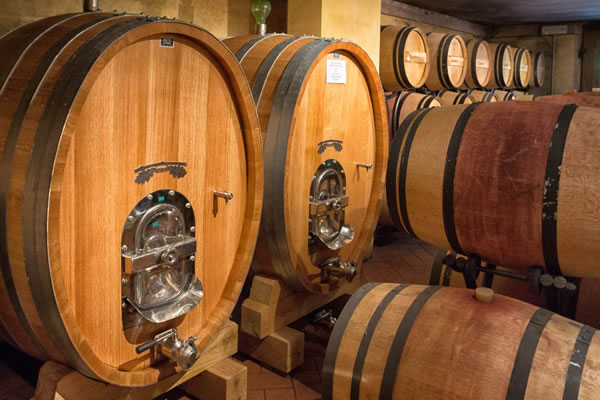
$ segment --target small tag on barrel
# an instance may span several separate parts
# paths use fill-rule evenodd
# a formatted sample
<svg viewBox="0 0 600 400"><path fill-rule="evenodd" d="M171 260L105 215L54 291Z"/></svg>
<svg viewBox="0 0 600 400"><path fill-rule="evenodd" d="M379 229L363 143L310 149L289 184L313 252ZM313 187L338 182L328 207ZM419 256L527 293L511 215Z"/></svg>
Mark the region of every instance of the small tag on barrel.
<svg viewBox="0 0 600 400"><path fill-rule="evenodd" d="M407 51L405 51L405 62L416 63L420 63L425 64L427 60L427 56L425 52Z"/></svg>
<svg viewBox="0 0 600 400"><path fill-rule="evenodd" d="M489 66L489 61L487 60L476 60L476 68L488 68Z"/></svg>
<svg viewBox="0 0 600 400"><path fill-rule="evenodd" d="M331 83L346 84L346 60L334 59L327 59L327 70L326 83Z"/></svg>
<svg viewBox="0 0 600 400"><path fill-rule="evenodd" d="M528 65L526 64L521 64L520 67L520 72L528 72Z"/></svg>
<svg viewBox="0 0 600 400"><path fill-rule="evenodd" d="M463 66L464 64L464 60L462 57L456 56L448 56L448 65L451 66Z"/></svg>
<svg viewBox="0 0 600 400"><path fill-rule="evenodd" d="M511 68L511 64L509 62L505 62L503 65L503 69L508 70L512 69Z"/></svg>
<svg viewBox="0 0 600 400"><path fill-rule="evenodd" d="M160 38L160 47L171 48L175 47L174 46L174 39L170 38Z"/></svg>

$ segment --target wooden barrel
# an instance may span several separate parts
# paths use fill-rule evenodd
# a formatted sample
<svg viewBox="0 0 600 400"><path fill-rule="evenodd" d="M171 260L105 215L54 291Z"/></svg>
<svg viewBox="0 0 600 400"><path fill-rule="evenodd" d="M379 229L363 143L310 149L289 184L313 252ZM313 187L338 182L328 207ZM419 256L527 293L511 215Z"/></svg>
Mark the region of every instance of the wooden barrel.
<svg viewBox="0 0 600 400"><path fill-rule="evenodd" d="M364 399L549 399L570 399L589 400L598 398L598 377L600 373L600 336L594 328L575 322L546 310L500 295L495 295L489 304L475 299L474 290L388 283L370 283L359 289L350 299L336 322L325 355L322 376L323 400Z"/></svg>
<svg viewBox="0 0 600 400"><path fill-rule="evenodd" d="M467 65L467 71L463 88L482 88L487 86L492 78L494 55L491 51L490 46L487 41L472 39L466 42L467 52L467 57L466 61Z"/></svg>
<svg viewBox="0 0 600 400"><path fill-rule="evenodd" d="M545 69L545 58L544 53L540 52L531 53L532 64L532 73L530 74L529 87L542 87L544 83Z"/></svg>
<svg viewBox="0 0 600 400"><path fill-rule="evenodd" d="M600 257L600 237L594 233L600 230L600 207L596 207L600 190L595 178L600 162L595 155L600 149L600 140L596 140L596 127L600 120L600 111L593 108L535 102L520 102L477 103L417 111L406 119L398 130L391 146L386 183L387 202L395 225L423 240L441 248L450 248L460 254L476 254L490 263L520 269L544 265L551 274L581 277L600 277L596 260Z"/></svg>
<svg viewBox="0 0 600 400"><path fill-rule="evenodd" d="M195 336L199 353L214 339L230 315L247 274L258 232L263 188L261 139L256 113L243 71L229 50L209 32L188 23L123 14L96 12L56 16L19 28L0 40L0 52L18 48L18 57L11 53L11 65L0 84L0 270L0 320L17 346L33 356L67 364L92 378L123 386L146 386L181 371L171 360L154 360L151 349L137 354L135 347L174 327L180 339ZM227 191L234 195L227 206L213 191Z"/></svg>
<svg viewBox="0 0 600 400"><path fill-rule="evenodd" d="M397 116L398 108L397 110L398 98L401 96L402 92L395 92L391 93L385 93L386 101L386 105L388 120L389 136L391 141L397 128L397 120L398 120Z"/></svg>
<svg viewBox="0 0 600 400"><path fill-rule="evenodd" d="M578 288L575 294L576 309L574 319L579 322L600 329L600 316L597 311L597 305L600 300L600 279L583 278L577 280L576 284ZM529 281L507 278L500 276L494 276L491 287L496 293L511 297L540 307L549 308L548 299L544 290L537 293L531 290ZM463 274L456 272L441 262L441 258L453 252L442 250L438 250L431 272L429 284L462 288L466 287ZM495 270L503 270L508 272L522 275L524 272L500 266L495 266ZM477 282L478 286L484 286L484 273L480 273ZM465 257L460 254L455 257Z"/></svg>
<svg viewBox="0 0 600 400"><path fill-rule="evenodd" d="M535 100L537 96L527 92L521 91L514 91L512 92L514 96L516 101L533 101Z"/></svg>
<svg viewBox="0 0 600 400"><path fill-rule="evenodd" d="M243 45L236 54L247 76L255 76L249 82L257 106L263 137L265 168L265 200L263 205L262 226L255 253L252 271L277 277L294 290L321 293L332 291L342 286L350 276L345 274L352 262L359 267L376 225L382 198L389 143L385 99L377 71L366 53L357 45L350 42L289 35L277 44L268 34L255 42L252 47ZM262 62L248 63L242 49L261 46Z"/></svg>
<svg viewBox="0 0 600 400"><path fill-rule="evenodd" d="M494 93L493 91L485 92L487 91L478 90L474 90L470 92L470 96L474 99L474 102L494 102L498 101L496 97L495 98Z"/></svg>
<svg viewBox="0 0 600 400"><path fill-rule="evenodd" d="M394 107L395 111L393 115L393 124L397 129L408 115L416 110L435 107L440 107L444 105L442 100L438 97L409 91L405 91L396 99L396 103Z"/></svg>
<svg viewBox="0 0 600 400"><path fill-rule="evenodd" d="M497 101L509 101L516 100L515 96L513 92L498 90L494 90L493 93Z"/></svg>
<svg viewBox="0 0 600 400"><path fill-rule="evenodd" d="M421 29L411 26L402 26L383 26L381 31L380 54L380 75L385 91L396 91L406 89L416 89L423 86L429 74L430 68L430 54L426 35Z"/></svg>
<svg viewBox="0 0 600 400"><path fill-rule="evenodd" d="M458 35L432 32L427 35L427 39L431 55L431 69L425 84L429 90L456 89L460 88L464 82L467 71L467 49L463 38Z"/></svg>
<svg viewBox="0 0 600 400"><path fill-rule="evenodd" d="M510 87L513 81L514 65L510 46L505 44L501 44L489 43L490 51L493 60L491 77L486 87L487 89L506 88Z"/></svg>
<svg viewBox="0 0 600 400"><path fill-rule="evenodd" d="M557 95L539 96L534 99L538 102L549 103L564 105L569 104L576 104L581 106L592 107L596 108L600 107L600 96L592 96L584 94L576 94L570 95L565 94L561 95Z"/></svg>
<svg viewBox="0 0 600 400"><path fill-rule="evenodd" d="M532 65L530 52L525 49L510 48L513 61L514 68L513 79L512 85L509 86L512 88L525 89L529 85L530 77L532 73Z"/></svg>
<svg viewBox="0 0 600 400"><path fill-rule="evenodd" d="M474 102L474 98L465 92L465 93L444 90L439 93L438 96L442 101L444 106L445 105L466 104L470 104Z"/></svg>

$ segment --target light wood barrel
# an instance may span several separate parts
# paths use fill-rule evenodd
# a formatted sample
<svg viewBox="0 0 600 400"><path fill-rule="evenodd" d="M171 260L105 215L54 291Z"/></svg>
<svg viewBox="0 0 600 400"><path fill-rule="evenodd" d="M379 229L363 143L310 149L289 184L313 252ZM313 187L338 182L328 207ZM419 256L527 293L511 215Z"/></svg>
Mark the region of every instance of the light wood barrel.
<svg viewBox="0 0 600 400"><path fill-rule="evenodd" d="M487 41L472 39L466 42L467 50L467 71L463 88L473 88L473 89L486 87L489 83L490 79L492 79L494 56Z"/></svg>
<svg viewBox="0 0 600 400"><path fill-rule="evenodd" d="M181 371L168 360L154 362L151 350L136 354L136 347L173 327L182 339L197 335L196 346L201 352L215 337L229 318L249 269L258 232L263 185L260 131L253 102L242 69L228 49L207 31L188 23L131 15L97 12L52 17L18 29L0 40L0 53L18 48L19 56L10 55L12 64L0 83L0 148L2 155L0 170L0 319L17 347L40 359L51 359L65 363L91 377L122 386L146 386ZM201 281L204 295L196 307L178 302L186 313L174 318L142 316L130 304L126 289L147 302L164 291L177 290L177 298L187 287L174 276L167 290L161 270ZM222 198L214 208L214 190L234 193L227 207ZM146 248L160 249L168 239L169 256L156 259ZM172 247L181 239L186 239L185 254ZM154 273L139 264L141 250ZM134 237L133 228L139 223L145 229ZM149 279L155 286L145 287L139 279Z"/></svg>
<svg viewBox="0 0 600 400"><path fill-rule="evenodd" d="M527 92L519 91L513 91L513 95L514 95L516 101L534 101L537 97L537 96Z"/></svg>
<svg viewBox="0 0 600 400"><path fill-rule="evenodd" d="M511 52L511 46L504 44L500 44L490 43L490 52L492 55L493 62L492 71L492 75L486 87L487 89L503 88L507 88L511 86L513 81L514 68L514 64Z"/></svg>
<svg viewBox="0 0 600 400"><path fill-rule="evenodd" d="M493 93L497 101L511 101L516 100L516 98L513 92L498 90L494 90Z"/></svg>
<svg viewBox="0 0 600 400"><path fill-rule="evenodd" d="M494 92L492 91L487 92L485 91L478 90L474 90L470 92L470 96L474 99L474 102L494 102L498 101L496 97L494 96Z"/></svg>
<svg viewBox="0 0 600 400"><path fill-rule="evenodd" d="M398 102L397 101L400 96L401 96L402 92L395 92L391 93L385 93L386 101L386 105L388 118L389 136L391 141L395 132L397 128L397 110L398 112L397 106Z"/></svg>
<svg viewBox="0 0 600 400"><path fill-rule="evenodd" d="M431 69L425 84L429 90L456 89L460 88L464 82L467 71L467 49L463 38L458 35L432 32L427 35L428 43L431 55Z"/></svg>
<svg viewBox="0 0 600 400"><path fill-rule="evenodd" d="M600 107L600 96L592 96L585 94L575 94L571 95L563 94L564 95L559 95L539 96L534 99L538 102L549 103L564 105L569 104L576 104L581 106L592 107L596 108Z"/></svg>
<svg viewBox="0 0 600 400"><path fill-rule="evenodd" d="M427 41L427 37L421 29L411 26L397 27L399 26L384 26L381 31L380 54L380 75L385 91L396 91L406 89L416 89L423 86L429 74L430 68L430 53Z"/></svg>
<svg viewBox="0 0 600 400"><path fill-rule="evenodd" d="M394 107L396 111L393 116L394 118L393 125L397 128L408 115L416 110L435 107L441 107L443 104L441 99L432 95L427 95L409 91L405 91L396 99L396 103Z"/></svg>
<svg viewBox="0 0 600 400"><path fill-rule="evenodd" d="M489 400L518 399L597 399L600 373L600 334L594 329L545 310L495 293L491 302L486 303L476 300L473 290L431 286L407 285L387 283L370 283L357 290L345 306L334 327L325 355L322 376L323 400L396 399L483 399Z"/></svg>
<svg viewBox="0 0 600 400"><path fill-rule="evenodd" d="M297 36L290 36L277 43L268 35L255 42L251 48L261 47L262 62L246 63L247 57L241 50L250 47L244 45L235 53L247 75L255 77L249 81L257 107L262 130L265 159L265 201L263 206L262 225L255 253L252 271L277 277L294 290L316 293L325 293L341 287L346 281L344 277L326 276L320 267L329 259L340 256L341 262L353 262L359 267L376 226L382 199L389 142L385 98L376 69L366 53L358 46L349 42ZM345 184L330 188L344 190L349 202L339 215L345 218L342 222L354 229L354 238L348 244L333 250L324 246L311 227L314 219L309 220L316 195L320 201L326 192L314 194L313 181L320 182L321 170L329 170L338 166L342 168L341 174L345 174ZM326 221L334 221L328 214Z"/></svg>
<svg viewBox="0 0 600 400"><path fill-rule="evenodd" d="M471 104L475 101L473 97L466 93L457 92L444 90L439 93L438 97L443 101L443 105L469 104Z"/></svg>
<svg viewBox="0 0 600 400"><path fill-rule="evenodd" d="M478 254L484 261L513 268L546 267L551 274L581 277L600 277L597 260L600 255L600 238L596 233L600 228L600 206L596 206L599 198L600 188L595 179L600 161L595 155L600 148L596 127L600 121L600 111L593 108L536 102L520 102L479 103L421 110L407 117L397 132L391 146L386 183L387 202L395 225L423 240L441 248L450 248L460 254Z"/></svg>
<svg viewBox="0 0 600 400"><path fill-rule="evenodd" d="M529 87L542 87L544 83L545 69L545 56L541 51L536 53L531 53L532 64L532 72L530 75Z"/></svg>
<svg viewBox="0 0 600 400"><path fill-rule="evenodd" d="M532 73L532 67L531 56L529 51L525 49L520 49L512 48L510 49L513 61L514 68L513 79L512 85L510 85L511 88L524 89L528 86L530 81L530 77Z"/></svg>

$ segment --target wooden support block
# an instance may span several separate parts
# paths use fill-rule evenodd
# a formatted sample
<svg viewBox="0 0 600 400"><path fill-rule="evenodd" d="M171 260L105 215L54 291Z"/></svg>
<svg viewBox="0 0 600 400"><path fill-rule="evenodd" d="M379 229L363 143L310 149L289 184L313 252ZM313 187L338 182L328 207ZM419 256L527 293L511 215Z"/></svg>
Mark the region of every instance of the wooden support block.
<svg viewBox="0 0 600 400"><path fill-rule="evenodd" d="M260 339L264 338L275 331L275 316L277 305L275 304L265 304L257 301L251 298L246 298L242 304L241 311L241 319L240 328L241 332L248 334Z"/></svg>
<svg viewBox="0 0 600 400"><path fill-rule="evenodd" d="M65 400L85 399L90 400L114 400L121 399L134 400L151 399L165 393L191 379L229 357L238 351L238 325L231 321L228 321L217 337L206 349L199 358L189 370L166 378L153 385L136 388L121 387L108 384L88 378L83 375L64 366L50 361L43 366L40 372L35 394L35 399L44 400L48 399Z"/></svg>
<svg viewBox="0 0 600 400"><path fill-rule="evenodd" d="M253 280L251 289L250 298L254 300L264 304L269 305L277 304L281 293L281 285L279 280L258 275L253 278Z"/></svg>
<svg viewBox="0 0 600 400"><path fill-rule="evenodd" d="M239 346L241 352L250 356L283 373L287 373L304 363L304 333L288 327L284 327L261 340L246 334L240 332L240 341Z"/></svg>
<svg viewBox="0 0 600 400"><path fill-rule="evenodd" d="M247 397L247 367L235 360L228 358L208 369L199 375L183 384L182 389L189 394L201 400L245 400Z"/></svg>

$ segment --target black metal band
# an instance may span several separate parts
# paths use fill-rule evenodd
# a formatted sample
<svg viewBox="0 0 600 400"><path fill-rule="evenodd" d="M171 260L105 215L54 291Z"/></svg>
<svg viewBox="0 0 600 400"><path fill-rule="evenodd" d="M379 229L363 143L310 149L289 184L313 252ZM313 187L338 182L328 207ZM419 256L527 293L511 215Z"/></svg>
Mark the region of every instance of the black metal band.
<svg viewBox="0 0 600 400"><path fill-rule="evenodd" d="M407 166L411 148L416 132L424 118L433 108L428 108L420 111L419 115L415 117L415 120L407 134L400 160L398 182L398 200L402 221L405 228L408 233L414 236L416 236L410 223L407 210L406 191Z"/></svg>
<svg viewBox="0 0 600 400"><path fill-rule="evenodd" d="M416 27L408 26L402 30L401 35L399 42L398 48L398 52L403 61L404 59L404 52L408 36ZM399 74L402 81L403 86L408 89L415 89L415 87L410 83L404 67L404 62L401 62L399 70ZM394 71L398 65L399 64L394 64ZM397 59L398 58L394 57L394 62L397 63Z"/></svg>
<svg viewBox="0 0 600 400"><path fill-rule="evenodd" d="M508 82L505 82L503 72L503 59L504 51L507 51L507 45L503 44L499 44L496 49L495 61L496 65L495 72L495 76L496 82L499 87L506 87Z"/></svg>
<svg viewBox="0 0 600 400"><path fill-rule="evenodd" d="M514 70L515 87L520 88L525 88L523 87L527 85L523 85L520 74L520 69L521 61L523 57L524 51L523 49L518 49L515 54L514 64L515 72Z"/></svg>
<svg viewBox="0 0 600 400"><path fill-rule="evenodd" d="M531 368L539 339L547 323L551 318L553 313L547 310L539 308L533 315L525 330L518 349L512 371L506 398L508 400L515 400L524 399L525 394L527 387Z"/></svg>
<svg viewBox="0 0 600 400"><path fill-rule="evenodd" d="M457 237L454 216L453 200L454 194L454 182L456 169L456 165L458 154L464 131L469 120L473 112L481 103L475 103L466 107L458 119L451 136L446 157L446 164L444 169L443 186L443 214L444 226L448 242L453 250L460 254L464 254Z"/></svg>
<svg viewBox="0 0 600 400"><path fill-rule="evenodd" d="M324 359L322 375L322 392L323 400L333 400L333 380L338 351L343 337L349 322L356 308L366 295L372 290L380 284L371 282L361 287L354 293L345 306L338 318L329 340Z"/></svg>
<svg viewBox="0 0 600 400"><path fill-rule="evenodd" d="M400 229L404 229L398 208L396 207L398 195L398 180L400 164L402 144L409 128L411 126L412 122L421 111L415 111L407 116L399 127L394 136L391 144L386 175L386 197L388 206L388 210L394 226Z"/></svg>
<svg viewBox="0 0 600 400"><path fill-rule="evenodd" d="M366 327L358 349L354 365L351 387L350 400L359 400L360 390L360 385L365 361L370 344L376 328L384 312L395 297L404 289L409 285L398 285L388 293L378 305L370 319Z"/></svg>
<svg viewBox="0 0 600 400"><path fill-rule="evenodd" d="M474 45L473 47L471 61L470 59L471 67L471 73L473 81L476 87L480 87L482 86L479 81L477 76L476 69L477 68L476 63L476 57L478 49L482 42L482 40L477 40Z"/></svg>
<svg viewBox="0 0 600 400"><path fill-rule="evenodd" d="M542 214L541 218L542 226L542 241L545 265L549 273L556 275L562 275L559 263L557 248L557 215L559 187L563 154L570 125L573 116L578 106L574 104L570 104L563 107L558 117L551 139L546 168L544 194L542 206Z"/></svg>
<svg viewBox="0 0 600 400"><path fill-rule="evenodd" d="M256 44L261 41L277 34L270 34L268 35L260 35L250 40L243 45L236 51L235 56L239 63L240 63L245 56L254 46Z"/></svg>
<svg viewBox="0 0 600 400"><path fill-rule="evenodd" d="M398 85L402 87L403 86L401 78L398 71L398 65L397 61L398 53L398 44L403 31L404 30L400 30L396 35L395 40L394 38L392 57L393 68L395 78Z"/></svg>
<svg viewBox="0 0 600 400"><path fill-rule="evenodd" d="M541 52L538 52L535 57L533 69L532 73L534 77L534 82L535 86L540 87L541 85L538 74L537 73L539 64L542 54Z"/></svg>
<svg viewBox="0 0 600 400"><path fill-rule="evenodd" d="M441 62L438 63L439 67L440 77L442 85L443 86L448 89L452 89L456 87L451 83L449 75L449 69L448 58L449 48L452 41L456 35L448 34L443 39L440 44L440 52Z"/></svg>
<svg viewBox="0 0 600 400"><path fill-rule="evenodd" d="M596 332L596 329L585 325L581 329L575 343L569 365L563 395L563 400L577 400L586 359L589 346L593 337Z"/></svg>
<svg viewBox="0 0 600 400"><path fill-rule="evenodd" d="M401 109L401 107L404 101L404 99L402 96L402 92L399 92L395 101L394 102L394 106L392 112L391 124L392 132L392 136L393 138L398 128L399 122L399 117Z"/></svg>
<svg viewBox="0 0 600 400"><path fill-rule="evenodd" d="M439 286L431 286L424 289L415 299L406 312L394 337L384 369L379 398L381 400L392 400L393 392L398 368L401 360L404 347L414 323L421 310L425 304L440 288Z"/></svg>
<svg viewBox="0 0 600 400"><path fill-rule="evenodd" d="M432 97L428 95L423 95L423 96L418 103L416 109L422 109L427 107L426 102Z"/></svg>

